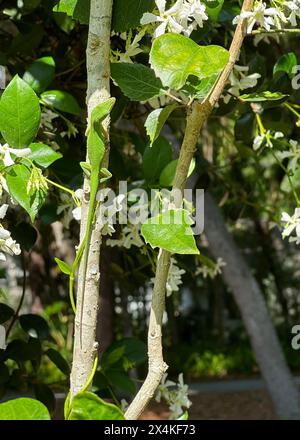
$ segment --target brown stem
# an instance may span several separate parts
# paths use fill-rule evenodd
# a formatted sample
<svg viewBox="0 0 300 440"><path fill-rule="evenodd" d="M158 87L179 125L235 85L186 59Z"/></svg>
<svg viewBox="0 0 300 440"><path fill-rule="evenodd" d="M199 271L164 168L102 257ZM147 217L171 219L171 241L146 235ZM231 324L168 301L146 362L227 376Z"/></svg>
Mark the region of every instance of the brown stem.
<svg viewBox="0 0 300 440"><path fill-rule="evenodd" d="M167 368L163 359L162 336L162 320L165 307L165 293L170 263L171 253L161 249L158 258L153 292L148 333L148 355L149 359L148 374L144 383L129 407L125 415L126 419L131 420L137 419L141 415L153 396ZM237 26L230 49L230 54L229 61L216 84L212 92L206 100L202 103L194 102L188 110L186 127L184 139L181 148L174 181L173 189L179 189L183 192L187 178L190 165L195 152L202 127L222 94L231 72L238 58L246 33L247 24L246 20L241 20ZM243 4L242 11L248 11L252 9L254 0L245 0Z"/></svg>

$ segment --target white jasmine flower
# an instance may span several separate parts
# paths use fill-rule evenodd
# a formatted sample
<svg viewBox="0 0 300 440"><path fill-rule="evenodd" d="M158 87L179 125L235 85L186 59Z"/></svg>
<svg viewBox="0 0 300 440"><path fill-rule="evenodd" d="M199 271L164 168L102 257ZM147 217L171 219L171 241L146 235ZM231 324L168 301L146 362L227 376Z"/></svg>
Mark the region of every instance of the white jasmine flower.
<svg viewBox="0 0 300 440"><path fill-rule="evenodd" d="M0 223L0 261L6 261L6 258L5 253L7 253L11 255L19 255L21 252L20 246L16 242L16 241L11 238L11 233L7 230ZM8 206L9 205L5 204L0 207L0 219L3 219L5 217L8 207Z"/></svg>
<svg viewBox="0 0 300 440"><path fill-rule="evenodd" d="M198 25L201 29L203 27L204 21L208 20L208 16L206 13L206 5L202 4L200 0L186 0L183 6L182 12L180 14L181 19L181 23L184 28L184 32L188 37L191 33Z"/></svg>
<svg viewBox="0 0 300 440"><path fill-rule="evenodd" d="M200 275L200 274L204 277L202 278L207 278L208 276L212 279L216 277L218 275L222 273L222 269L225 265L226 267L226 263L221 257L217 259L216 263L212 264L213 265L204 264L196 270L196 275Z"/></svg>
<svg viewBox="0 0 300 440"><path fill-rule="evenodd" d="M174 381L167 380L167 374L164 375L161 382L159 386L155 398L159 403L162 399L165 400L168 405L171 412L170 419L177 419L184 413L185 409L187 409L191 406L191 402L188 397L188 386L184 382L183 377L182 372L178 377L178 381L177 385Z"/></svg>
<svg viewBox="0 0 300 440"><path fill-rule="evenodd" d="M0 144L0 159L3 160L5 166L8 167L12 165L14 165L15 161L13 159L11 155L12 154L17 157L24 157L32 152L30 148L18 149L11 148L7 143L3 145Z"/></svg>
<svg viewBox="0 0 300 440"><path fill-rule="evenodd" d="M116 56L117 62L126 63L133 63L132 58L139 54L143 52L144 51L140 48L139 44L141 40L144 36L145 34L145 30L143 30L136 34L132 41L132 33L130 32L126 36L125 40L126 38L125 52L123 53L116 51L114 53Z"/></svg>
<svg viewBox="0 0 300 440"><path fill-rule="evenodd" d="M298 245L300 242L300 208L296 208L293 215L291 216L286 212L282 212L281 220L284 224L284 228L282 234L283 239L290 236L289 241L295 241ZM296 236L292 237L290 237L291 235L295 230Z"/></svg>
<svg viewBox="0 0 300 440"><path fill-rule="evenodd" d="M107 243L107 245L112 247L116 246L120 247L124 247L129 250L132 246L141 247L145 244L141 238L140 231L140 225L127 224L122 230L120 239L108 239L106 243Z"/></svg>
<svg viewBox="0 0 300 440"><path fill-rule="evenodd" d="M300 2L299 0L296 0L292 1L286 1L284 2L284 6L288 9L289 13L289 15L287 18L291 25L295 27L297 26L297 18L299 18L300 16Z"/></svg>
<svg viewBox="0 0 300 440"><path fill-rule="evenodd" d="M265 145L266 146L270 148L273 148L273 141L284 137L284 134L281 132L276 132L273 134L268 130L263 134L257 135L254 140L253 144L253 148L255 151Z"/></svg>
<svg viewBox="0 0 300 440"><path fill-rule="evenodd" d="M245 11L240 14L233 19L233 25L239 23L240 19L248 19L248 23L247 32L249 34L251 33L255 24L259 24L259 26L269 31L274 24L274 17L278 16L279 12L276 8L267 8L266 2L258 2L255 6L253 11Z"/></svg>
<svg viewBox="0 0 300 440"><path fill-rule="evenodd" d="M154 38L156 38L168 31L175 33L181 33L184 29L179 20L179 15L183 5L183 0L177 0L175 4L168 10L166 10L166 0L155 0L159 12L159 16L152 13L145 13L142 18L140 24L145 25L152 23L161 23L156 29L154 33Z"/></svg>
<svg viewBox="0 0 300 440"><path fill-rule="evenodd" d="M166 293L168 297L175 291L179 291L179 287L182 283L182 275L186 273L185 269L180 269L177 264L178 264L175 258L172 257L171 260L169 272L167 281L166 286ZM151 280L154 284L155 279L156 278L151 278Z"/></svg>
<svg viewBox="0 0 300 440"><path fill-rule="evenodd" d="M262 76L258 73L254 73L250 75L247 75L249 68L248 66L240 66L236 65L232 71L230 75L229 79L231 86L228 91L232 95L237 97L240 95L240 91L255 87L259 78ZM230 101L231 97L228 93L227 95L223 97L224 102L227 103Z"/></svg>
<svg viewBox="0 0 300 440"><path fill-rule="evenodd" d="M291 169L294 173L297 166L298 161L300 158L300 147L297 141L293 140L289 141L290 146L290 150L282 152L280 154L281 159L289 158L291 160L290 161L287 168Z"/></svg>

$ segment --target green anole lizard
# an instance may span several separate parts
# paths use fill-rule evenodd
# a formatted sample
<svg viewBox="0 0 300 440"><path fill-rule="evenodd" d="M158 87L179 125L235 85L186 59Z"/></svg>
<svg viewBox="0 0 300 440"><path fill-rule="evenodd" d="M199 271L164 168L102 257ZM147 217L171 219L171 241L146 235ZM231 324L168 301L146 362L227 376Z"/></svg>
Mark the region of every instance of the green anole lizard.
<svg viewBox="0 0 300 440"><path fill-rule="evenodd" d="M89 252L97 202L96 198L100 182L101 172L107 177L107 170L101 168L106 148L106 144L108 136L102 124L105 119L110 113L115 103L115 98L111 98L95 107L92 111L89 124L86 132L87 140L87 152L89 163L86 167L90 169L90 195L87 219L85 233L77 252L70 274L69 287L69 293L72 306L75 314L76 310L74 295L74 280L77 269L83 256L83 271L82 294L80 317L80 344L82 348L82 323L84 304L85 288L87 276L87 268Z"/></svg>

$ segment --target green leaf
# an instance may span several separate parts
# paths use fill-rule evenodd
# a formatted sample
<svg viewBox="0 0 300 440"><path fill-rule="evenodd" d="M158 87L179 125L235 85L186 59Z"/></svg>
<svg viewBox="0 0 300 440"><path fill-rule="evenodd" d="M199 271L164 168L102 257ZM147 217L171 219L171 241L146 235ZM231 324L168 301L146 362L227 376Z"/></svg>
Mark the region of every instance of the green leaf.
<svg viewBox="0 0 300 440"><path fill-rule="evenodd" d="M150 63L156 74L161 80L163 85L177 90L181 89L185 84L190 75L194 75L199 79L203 79L217 74L221 72L227 63L229 58L229 54L227 50L219 46L199 46L191 39L182 35L169 33L159 37L154 40L150 54Z"/></svg>
<svg viewBox="0 0 300 440"><path fill-rule="evenodd" d="M32 314L25 314L27 315L22 315L19 317L19 321L22 329L33 338L46 339L49 335L49 327L45 319L38 315Z"/></svg>
<svg viewBox="0 0 300 440"><path fill-rule="evenodd" d="M111 351L107 352L106 353L102 360L102 367L105 369L109 369L111 366L112 365L116 363L123 357L124 351L124 347L120 346L122 347L118 347Z"/></svg>
<svg viewBox="0 0 300 440"><path fill-rule="evenodd" d="M116 406L108 403L104 401L94 394L89 392L84 392L76 395L73 399L72 404L69 415L69 420L124 420L124 417L120 409Z"/></svg>
<svg viewBox="0 0 300 440"><path fill-rule="evenodd" d="M60 111L76 115L80 114L81 110L79 104L73 96L67 92L60 90L53 90L44 92L40 95L41 101L48 106Z"/></svg>
<svg viewBox="0 0 300 440"><path fill-rule="evenodd" d="M159 181L161 187L170 187L174 184L173 183L175 177L178 161L177 159L172 161L162 170ZM193 173L196 164L195 159L192 159L192 161L190 165L188 173L188 178Z"/></svg>
<svg viewBox="0 0 300 440"><path fill-rule="evenodd" d="M11 341L8 345L5 352L5 358L14 360L18 363L22 363L26 361L37 361L40 357L40 345L32 343L34 339L38 343L40 342L35 338L29 338L29 341L27 343L24 341L19 339Z"/></svg>
<svg viewBox="0 0 300 440"><path fill-rule="evenodd" d="M219 75L213 75L200 81L196 78L192 76L188 80L183 90L183 92L188 93L188 95L193 97L201 101L202 102L210 93Z"/></svg>
<svg viewBox="0 0 300 440"><path fill-rule="evenodd" d="M154 141L158 138L163 127L170 115L178 106L177 104L172 104L163 108L154 110L149 114L145 123L145 127L148 135L150 137L151 145L152 145Z"/></svg>
<svg viewBox="0 0 300 440"><path fill-rule="evenodd" d="M103 363L110 352L114 352L118 348L123 348L123 357L131 363L135 365L138 365L146 361L147 355L147 351L145 343L135 338L124 338L124 339L114 342L106 351L103 356Z"/></svg>
<svg viewBox="0 0 300 440"><path fill-rule="evenodd" d="M29 147L32 151L27 157L33 161L38 165L44 168L48 167L57 160L61 158L62 158L62 154L55 151L52 148L45 144L41 143L32 143Z"/></svg>
<svg viewBox="0 0 300 440"><path fill-rule="evenodd" d="M17 75L16 75L5 90L0 101L0 130L4 139L11 147L20 148L27 147L37 134L40 122L40 107L38 98L30 86Z"/></svg>
<svg viewBox="0 0 300 440"><path fill-rule="evenodd" d="M46 407L40 402L36 400L28 398L19 398L17 399L8 401L0 404L0 420L50 420L50 416L48 411Z"/></svg>
<svg viewBox="0 0 300 440"><path fill-rule="evenodd" d="M156 77L154 72L149 68L141 64L119 63L113 63L111 66L111 75L113 80L120 88L124 94L132 101L145 101L157 96L162 95L163 93L161 81Z"/></svg>
<svg viewBox="0 0 300 440"><path fill-rule="evenodd" d="M14 311L12 308L7 305L3 303L0 303L0 324L2 324L6 322L13 317L15 312Z"/></svg>
<svg viewBox="0 0 300 440"><path fill-rule="evenodd" d="M293 71L294 67L298 64L297 58L294 52L290 52L286 54L285 54L281 57L280 58L274 66L273 71L273 75L274 75L279 72L283 72L288 74L291 79L294 75Z"/></svg>
<svg viewBox="0 0 300 440"><path fill-rule="evenodd" d="M45 192L41 191L36 191L33 195L27 194L27 184L30 178L31 173L29 169L23 165L18 164L13 166L10 170L6 177L7 183L11 196L27 211L30 216L32 222L33 222L40 208L44 201L46 196Z"/></svg>
<svg viewBox="0 0 300 440"><path fill-rule="evenodd" d="M90 0L60 0L58 4L54 6L53 11L58 12L66 13L68 16L72 17L76 20L83 24L89 24L90 4Z"/></svg>
<svg viewBox="0 0 300 440"><path fill-rule="evenodd" d="M30 85L33 90L38 94L42 92L50 85L54 78L55 74L55 62L53 58L48 56L49 57L43 57L34 61L25 72L23 76L23 80Z"/></svg>
<svg viewBox="0 0 300 440"><path fill-rule="evenodd" d="M70 368L67 362L61 354L56 350L50 348L50 349L47 350L45 354L56 366L61 372L67 376L69 376L70 372Z"/></svg>
<svg viewBox="0 0 300 440"><path fill-rule="evenodd" d="M188 412L186 411L176 420L188 420L189 418Z"/></svg>
<svg viewBox="0 0 300 440"><path fill-rule="evenodd" d="M177 210L170 210L165 213L156 216L149 219L142 225L141 232L146 242L150 244L152 248L158 247L166 250L172 253L183 254L199 254L195 241L191 227L190 227L193 222L190 217L188 211L182 209Z"/></svg>
<svg viewBox="0 0 300 440"><path fill-rule="evenodd" d="M105 372L105 375L109 382L111 386L118 388L130 394L134 394L136 390L136 388L135 384L125 372L121 370L116 370L110 369Z"/></svg>
<svg viewBox="0 0 300 440"><path fill-rule="evenodd" d="M112 29L116 32L124 32L132 28L137 28L140 24L140 20L144 12L151 11L154 7L154 0L114 0L113 9ZM56 12L63 12L84 24L89 24L90 6L90 0L60 0L53 10Z"/></svg>
<svg viewBox="0 0 300 440"><path fill-rule="evenodd" d="M145 150L143 156L143 172L144 176L147 181L152 182L159 178L161 172L165 167L168 163L172 161L172 147L166 139L162 137L158 137L153 144L152 147L148 145Z"/></svg>
<svg viewBox="0 0 300 440"><path fill-rule="evenodd" d="M283 99L289 96L290 95L283 94L280 92L275 92L266 91L262 92L249 94L246 94L240 95L239 99L245 102L258 102L271 101L275 101Z"/></svg>
<svg viewBox="0 0 300 440"><path fill-rule="evenodd" d="M55 258L55 261L57 264L62 273L67 274L65 275L70 275L72 270L72 268L66 263L58 258Z"/></svg>
<svg viewBox="0 0 300 440"><path fill-rule="evenodd" d="M206 6L206 12L210 19L214 21L215 22L217 21L220 13L223 7L224 1L224 0L208 0L204 1L204 2Z"/></svg>

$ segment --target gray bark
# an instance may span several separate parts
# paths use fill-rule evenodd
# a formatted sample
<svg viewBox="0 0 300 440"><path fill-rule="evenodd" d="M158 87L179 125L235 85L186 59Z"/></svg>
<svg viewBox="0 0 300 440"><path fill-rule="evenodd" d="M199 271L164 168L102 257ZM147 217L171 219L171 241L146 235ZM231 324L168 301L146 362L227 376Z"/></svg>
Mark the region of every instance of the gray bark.
<svg viewBox="0 0 300 440"><path fill-rule="evenodd" d="M278 416L283 419L300 419L300 400L298 392L285 359L264 299L263 294L248 265L227 229L219 208L211 196L206 193L205 200L205 234L208 240L211 253L215 258L220 257L227 263L223 270L223 276L226 283L231 290L240 311L261 371Z"/></svg>

